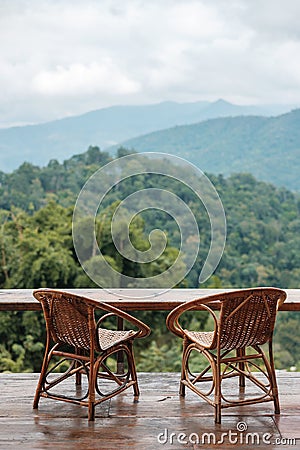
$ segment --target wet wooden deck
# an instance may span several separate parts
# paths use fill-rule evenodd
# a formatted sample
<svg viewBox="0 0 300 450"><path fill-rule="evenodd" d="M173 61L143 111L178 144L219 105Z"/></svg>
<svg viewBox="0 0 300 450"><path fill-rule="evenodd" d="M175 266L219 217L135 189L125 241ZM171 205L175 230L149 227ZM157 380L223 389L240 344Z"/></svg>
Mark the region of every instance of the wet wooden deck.
<svg viewBox="0 0 300 450"><path fill-rule="evenodd" d="M300 373L289 373L279 372L278 377L282 412L280 416L275 417L271 403L248 406L238 409L232 409L224 411L221 425L215 425L212 408L188 390L185 400L178 397L179 374L139 374L141 394L139 403L134 404L131 389L96 408L96 421L88 424L86 408L42 398L38 412L32 409L32 401L38 376L37 374L0 374L0 449L72 449L76 448L84 450L103 449L107 450L124 449L150 450L165 449L206 449L210 448L255 449L275 449L300 448ZM213 439L225 442L214 445ZM209 436L204 433L210 433L211 445L207 444ZM297 438L297 443L292 441Z"/></svg>

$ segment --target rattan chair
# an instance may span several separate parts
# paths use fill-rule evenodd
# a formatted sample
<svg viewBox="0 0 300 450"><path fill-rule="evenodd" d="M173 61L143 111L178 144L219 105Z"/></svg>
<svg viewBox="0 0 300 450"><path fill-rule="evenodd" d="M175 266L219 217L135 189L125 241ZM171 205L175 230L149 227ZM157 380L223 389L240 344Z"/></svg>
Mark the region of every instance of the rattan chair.
<svg viewBox="0 0 300 450"><path fill-rule="evenodd" d="M280 413L279 399L273 358L272 339L277 310L286 298L286 293L280 289L272 288L254 288L213 295L190 301L175 308L167 317L167 326L169 330L183 339L182 371L180 385L180 395L185 396L185 385L215 408L215 423L221 423L221 409L269 401L273 401L276 415ZM213 318L215 326L212 332L191 331L183 328L179 322L180 317L185 311L195 310L200 308L209 311ZM196 352L207 358L209 364L195 374L189 369L190 356ZM229 394L226 380L226 394L223 388L225 380L238 375L240 388L234 397L231 384ZM220 307L220 311L218 316L214 310ZM267 350L261 349L263 344L267 344ZM257 392L253 392L254 386Z"/></svg>
<svg viewBox="0 0 300 450"><path fill-rule="evenodd" d="M88 420L93 421L95 417L95 406L132 386L135 401L139 395L139 390L132 346L134 339L145 337L150 333L149 327L130 315L108 304L99 302L80 296L55 290L41 289L33 291L34 297L41 303L45 317L47 334L44 358L33 404L33 408L37 410L40 396L88 407ZM129 323L132 329L122 330L114 330L103 326L105 321L113 315L122 323ZM121 355L127 373L120 373L114 362L117 358L117 355ZM70 383L63 383L74 375L75 384L74 393L69 393ZM86 377L85 381L86 389L82 394L82 374ZM96 322L98 314L102 317Z"/></svg>

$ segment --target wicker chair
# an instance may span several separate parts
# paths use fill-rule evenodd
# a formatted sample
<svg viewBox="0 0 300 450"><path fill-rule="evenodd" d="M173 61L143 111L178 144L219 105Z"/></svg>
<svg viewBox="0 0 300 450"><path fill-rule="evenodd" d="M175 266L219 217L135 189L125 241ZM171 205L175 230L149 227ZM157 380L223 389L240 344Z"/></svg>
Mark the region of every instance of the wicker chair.
<svg viewBox="0 0 300 450"><path fill-rule="evenodd" d="M45 317L47 334L45 352L41 372L34 399L33 408L37 410L40 396L88 407L88 420L93 421L95 417L95 406L132 386L135 401L139 395L139 391L132 346L134 339L145 337L150 333L149 327L140 321L115 307L76 295L55 290L40 289L33 292L34 297L41 303ZM119 323L125 321L134 329L126 330L112 330L103 327L103 323L109 316L116 316ZM114 362L118 355L125 359L126 373L120 373ZM71 387L64 382L72 376L75 378L76 390L75 394L70 395L68 391ZM87 392L82 393L82 374L86 375ZM100 319L96 323L96 316L102 312ZM65 372L60 373L63 367Z"/></svg>
<svg viewBox="0 0 300 450"><path fill-rule="evenodd" d="M167 326L169 330L183 339L183 346L182 369L180 385L180 395L185 396L185 385L215 408L215 423L221 423L221 409L231 407L270 401L274 401L275 413L279 414L280 410L272 347L272 338L276 316L278 306L284 302L286 295L284 291L274 288L254 288L213 295L190 301L175 308L167 317ZM185 311L199 309L199 307L210 312L215 324L214 331L208 332L190 331L182 328L178 320ZM209 363L200 373L193 374L189 368L189 359L196 351L206 357ZM237 396L232 397L232 390L225 396L223 385L224 380L235 376L239 377L239 391ZM246 392L245 385L246 379L253 383L258 393ZM269 344L267 353L260 347L264 344ZM220 308L219 318L213 310ZM202 384L200 389L198 383Z"/></svg>

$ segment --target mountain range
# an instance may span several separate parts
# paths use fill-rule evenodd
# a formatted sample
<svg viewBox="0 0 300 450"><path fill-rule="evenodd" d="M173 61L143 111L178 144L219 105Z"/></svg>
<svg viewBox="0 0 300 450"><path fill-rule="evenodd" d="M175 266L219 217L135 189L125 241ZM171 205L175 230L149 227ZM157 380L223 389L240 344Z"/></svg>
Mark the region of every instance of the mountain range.
<svg viewBox="0 0 300 450"><path fill-rule="evenodd" d="M123 146L129 149L133 149L139 152L164 152L177 155L186 159L193 163L203 171L210 173L228 175L241 172L248 172L254 175L259 180L270 182L278 186L283 186L300 192L300 109L296 109L288 113L274 117L250 116L245 116L221 118L204 121L196 124L175 127L151 133L123 142Z"/></svg>
<svg viewBox="0 0 300 450"><path fill-rule="evenodd" d="M197 123L214 118L244 116L246 115L273 116L289 111L292 107L287 105L257 106L240 106L221 100L214 102L207 102L203 101L191 103L164 102L160 104L128 106L115 106L94 111L78 116L70 117L41 124L23 126L0 129L0 171L9 172L15 169L25 161L41 166L47 165L50 159L56 159L61 162L75 154L84 152L91 145L99 146L102 151L110 147L110 151L114 151L113 144L118 144L140 135L176 126Z"/></svg>

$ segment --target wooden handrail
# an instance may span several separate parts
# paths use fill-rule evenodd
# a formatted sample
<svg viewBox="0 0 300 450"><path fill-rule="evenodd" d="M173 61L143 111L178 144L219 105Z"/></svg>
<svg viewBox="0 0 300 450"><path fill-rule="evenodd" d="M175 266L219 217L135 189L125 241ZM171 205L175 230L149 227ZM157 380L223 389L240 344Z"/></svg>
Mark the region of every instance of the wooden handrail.
<svg viewBox="0 0 300 450"><path fill-rule="evenodd" d="M119 308L125 311L136 311L140 310L157 311L169 311L187 301L210 295L231 291L237 289L173 289L169 290L157 289L112 289L108 290L104 289L69 289L63 288L62 290L87 297L104 303L108 303L112 306ZM14 289L4 290L0 290L0 311L37 311L41 310L41 305L32 295L33 290L29 289ZM287 295L287 299L279 309L283 311L300 311L300 289L285 289ZM217 301L214 308L218 309Z"/></svg>

